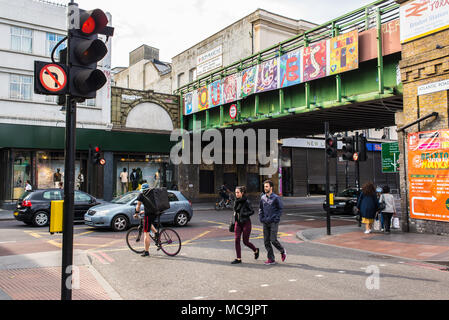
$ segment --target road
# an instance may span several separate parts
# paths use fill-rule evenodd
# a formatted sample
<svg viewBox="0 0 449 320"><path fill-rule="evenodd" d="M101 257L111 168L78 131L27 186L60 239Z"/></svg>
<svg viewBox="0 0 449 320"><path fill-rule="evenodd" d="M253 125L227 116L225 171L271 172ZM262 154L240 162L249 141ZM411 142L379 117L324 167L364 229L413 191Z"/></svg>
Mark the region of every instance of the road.
<svg viewBox="0 0 449 320"><path fill-rule="evenodd" d="M82 224L75 224L74 249L85 250L93 266L123 299L151 300L155 299L188 300L204 300L337 299L375 299L448 299L447 288L449 281L449 272L443 272L401 259L354 250L301 241L296 235L299 230L325 227L325 216L320 204L304 204L301 208L285 210L279 230L279 238L287 250L287 261L281 262L279 253L275 250L277 265L269 266L262 264L266 257L262 228L255 215L253 219L253 229L251 240L261 251L259 259L255 261L252 251L242 245L242 265L230 265L235 258L234 237L227 229L231 211L196 211L193 219L187 227L177 229L183 242L181 252L176 258L169 257L151 247L149 257L144 258L128 250L124 238L126 233L115 233L108 230L93 229ZM0 256L61 250L62 236L50 235L46 228L36 229L15 221L0 221ZM347 216L333 216L332 226L356 224L354 218Z"/></svg>

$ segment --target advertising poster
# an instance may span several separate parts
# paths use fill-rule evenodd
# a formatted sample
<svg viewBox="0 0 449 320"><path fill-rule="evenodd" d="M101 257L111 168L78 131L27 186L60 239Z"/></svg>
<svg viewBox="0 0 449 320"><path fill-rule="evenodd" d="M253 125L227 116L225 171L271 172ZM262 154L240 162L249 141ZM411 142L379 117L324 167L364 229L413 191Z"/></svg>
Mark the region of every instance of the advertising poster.
<svg viewBox="0 0 449 320"><path fill-rule="evenodd" d="M218 106L222 104L222 95L223 97L222 90L222 84L221 80L218 80L209 85L209 100L210 108L212 108Z"/></svg>
<svg viewBox="0 0 449 320"><path fill-rule="evenodd" d="M277 58L261 63L258 67L257 85L256 90L257 93L272 90L278 89L278 84L279 74L278 76L279 68L279 60L280 59Z"/></svg>
<svg viewBox="0 0 449 320"><path fill-rule="evenodd" d="M409 194L410 214L411 218L416 219L443 221L449 222L449 130L438 130L435 131L412 133L408 135L408 162Z"/></svg>
<svg viewBox="0 0 449 320"><path fill-rule="evenodd" d="M257 66L255 66L244 70L242 73L241 86L241 97L243 98L255 93L257 76Z"/></svg>
<svg viewBox="0 0 449 320"><path fill-rule="evenodd" d="M195 91L187 93L184 97L185 115L189 115L197 112L198 110L198 95L196 89Z"/></svg>
<svg viewBox="0 0 449 320"><path fill-rule="evenodd" d="M413 1L410 1L400 7L400 37L401 43L403 43L417 39L437 32L449 28L449 4L447 0L437 0L433 1L425 0L417 0Z"/></svg>
<svg viewBox="0 0 449 320"><path fill-rule="evenodd" d="M239 91L239 79L238 74L234 74L224 78L222 83L223 97L223 104L225 104L233 102L239 99L238 93Z"/></svg>
<svg viewBox="0 0 449 320"><path fill-rule="evenodd" d="M301 56L302 48L288 53L280 57L280 88L282 88L298 84L302 82Z"/></svg>
<svg viewBox="0 0 449 320"><path fill-rule="evenodd" d="M334 38L330 39L330 74L332 75L345 72L351 70L358 69L359 62L358 45L358 31L356 30L351 32L343 34Z"/></svg>
<svg viewBox="0 0 449 320"><path fill-rule="evenodd" d="M321 78L327 76L328 54L328 45L327 40L323 40L323 41L316 43L304 48L303 55L303 81L305 82Z"/></svg>
<svg viewBox="0 0 449 320"><path fill-rule="evenodd" d="M198 108L200 112L209 108L209 101L208 86L204 86L198 89Z"/></svg>

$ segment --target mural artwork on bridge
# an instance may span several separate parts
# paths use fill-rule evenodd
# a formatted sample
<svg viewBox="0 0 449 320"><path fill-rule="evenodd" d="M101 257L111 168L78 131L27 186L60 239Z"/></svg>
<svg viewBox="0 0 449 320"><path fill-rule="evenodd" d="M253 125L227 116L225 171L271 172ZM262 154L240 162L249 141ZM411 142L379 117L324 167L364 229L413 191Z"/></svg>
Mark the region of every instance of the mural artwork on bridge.
<svg viewBox="0 0 449 320"><path fill-rule="evenodd" d="M184 95L185 115L189 115L194 113L237 101L253 94L286 87L356 69L359 67L359 34L356 30L338 36L334 38L314 43L307 47L296 49L283 55L248 68L242 71L227 76L221 80L217 80L194 91Z"/></svg>

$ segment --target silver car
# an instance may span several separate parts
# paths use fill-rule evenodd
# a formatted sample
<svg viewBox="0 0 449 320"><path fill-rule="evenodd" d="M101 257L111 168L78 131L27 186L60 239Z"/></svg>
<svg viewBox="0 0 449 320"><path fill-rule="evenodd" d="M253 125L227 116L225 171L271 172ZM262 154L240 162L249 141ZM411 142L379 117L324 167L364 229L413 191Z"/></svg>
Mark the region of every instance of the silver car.
<svg viewBox="0 0 449 320"><path fill-rule="evenodd" d="M138 191L131 191L108 202L90 208L84 216L84 221L86 225L98 228L110 228L115 231L126 231L129 227L140 224L140 219L134 218L135 209L137 202L137 198L140 192ZM193 216L192 204L181 192L168 190L168 194L170 203L170 208L162 213L160 217L161 223L172 223L177 226L186 226Z"/></svg>

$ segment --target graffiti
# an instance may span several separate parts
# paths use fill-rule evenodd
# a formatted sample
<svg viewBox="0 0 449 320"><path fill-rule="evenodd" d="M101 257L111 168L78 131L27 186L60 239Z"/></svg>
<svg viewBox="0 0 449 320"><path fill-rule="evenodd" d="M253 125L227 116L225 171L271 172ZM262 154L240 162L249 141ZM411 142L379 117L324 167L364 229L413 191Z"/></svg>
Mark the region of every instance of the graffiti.
<svg viewBox="0 0 449 320"><path fill-rule="evenodd" d="M273 90L278 88L278 59L276 58L263 63L258 66L257 87L255 92L262 92L270 90Z"/></svg>
<svg viewBox="0 0 449 320"><path fill-rule="evenodd" d="M326 76L327 56L327 41L322 41L304 48L303 61L304 72L303 77L304 81L309 81L324 77Z"/></svg>

